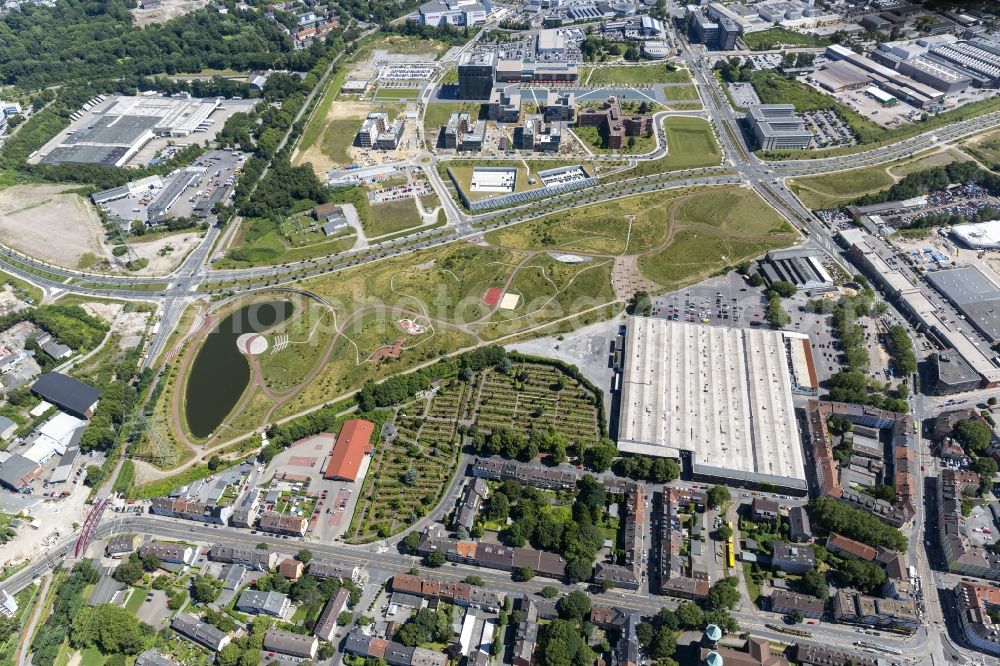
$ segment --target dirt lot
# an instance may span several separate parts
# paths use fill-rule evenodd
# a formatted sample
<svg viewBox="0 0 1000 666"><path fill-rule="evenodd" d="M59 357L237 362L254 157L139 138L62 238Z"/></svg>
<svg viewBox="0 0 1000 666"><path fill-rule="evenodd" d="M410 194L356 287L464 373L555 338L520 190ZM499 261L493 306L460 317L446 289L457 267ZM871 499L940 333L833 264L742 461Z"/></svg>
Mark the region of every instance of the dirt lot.
<svg viewBox="0 0 1000 666"><path fill-rule="evenodd" d="M116 318L123 309L123 305L116 303L92 302L82 304L83 309L93 316L99 317L110 323L114 322Z"/></svg>
<svg viewBox="0 0 1000 666"><path fill-rule="evenodd" d="M171 19L204 7L208 4L208 0L161 0L159 8L148 10L138 8L131 10L135 18L136 24L141 27L156 23L162 23Z"/></svg>
<svg viewBox="0 0 1000 666"><path fill-rule="evenodd" d="M100 245L100 239L103 235L99 218L93 208L80 195L64 193L73 186L48 185L27 185L10 187L0 190L0 235L8 245L36 258L69 268L77 268L84 254L89 253L103 258L105 254Z"/></svg>
<svg viewBox="0 0 1000 666"><path fill-rule="evenodd" d="M160 274L168 273L178 266L191 251L196 248L203 235L199 232L189 232L180 234L173 234L151 241L137 242L133 240L130 245L132 249L139 258L145 258L149 260L149 266L136 273L141 275Z"/></svg>

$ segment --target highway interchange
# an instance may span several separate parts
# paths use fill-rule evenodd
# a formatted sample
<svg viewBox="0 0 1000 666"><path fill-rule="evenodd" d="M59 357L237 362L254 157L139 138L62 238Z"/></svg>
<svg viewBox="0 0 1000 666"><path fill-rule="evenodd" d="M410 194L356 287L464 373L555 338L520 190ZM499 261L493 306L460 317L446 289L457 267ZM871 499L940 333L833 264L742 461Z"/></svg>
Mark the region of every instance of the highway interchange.
<svg viewBox="0 0 1000 666"><path fill-rule="evenodd" d="M1000 112L957 123L892 144L853 154L807 160L762 161L747 148L735 114L703 55L691 47L683 57L692 72L704 106L703 112L669 112L709 118L725 155L720 166L676 171L603 183L583 193L576 192L511 209L469 216L456 204L436 169L437 158L428 152L416 156L408 164L423 170L445 208L446 227L424 231L365 250L278 266L229 270L212 269L211 262L235 227L210 227L201 243L170 276L156 278L98 274L56 267L0 246L0 268L37 285L52 295L65 291L88 295L157 301L159 325L147 352L147 366L161 354L184 309L195 299L216 291L240 290L241 286L280 285L478 236L486 230L509 226L553 212L642 193L677 187L743 184L753 189L807 237L807 241L853 272L845 263L825 226L803 205L785 183L788 178L887 163L1000 125ZM924 536L924 520L918 520L908 530L910 563L917 567L926 588L927 627L909 638L883 637L886 642L903 649L908 658L941 666L948 663L987 663L982 655L966 650L950 638L942 623L945 612L936 589L955 585L956 577L932 570ZM150 516L107 513L94 537L125 531L210 542L221 540L252 545L261 542L287 548L289 541L230 528L205 526ZM382 578L418 564L414 558L400 554L387 543L384 553L345 544L308 542L316 553L368 568L373 577ZM7 579L6 588L16 592L55 564L72 545L77 535L68 536L50 549L43 557ZM552 581L513 582L506 573L474 568L492 588L515 594L531 592ZM852 628L825 623L811 628L815 640L849 646L859 638ZM615 605L650 613L674 602L664 597L631 594L614 600ZM764 628L762 616L747 609L734 614L745 628L771 639L789 642L791 637ZM918 499L923 500L924 475L936 475L936 459L921 438L921 471L917 476ZM911 399L918 422L940 411L938 401L918 396ZM468 566L436 570L435 577L461 579L470 573ZM638 159L658 159L669 149L658 132L656 150ZM968 399L971 404L999 392L973 394Z"/></svg>

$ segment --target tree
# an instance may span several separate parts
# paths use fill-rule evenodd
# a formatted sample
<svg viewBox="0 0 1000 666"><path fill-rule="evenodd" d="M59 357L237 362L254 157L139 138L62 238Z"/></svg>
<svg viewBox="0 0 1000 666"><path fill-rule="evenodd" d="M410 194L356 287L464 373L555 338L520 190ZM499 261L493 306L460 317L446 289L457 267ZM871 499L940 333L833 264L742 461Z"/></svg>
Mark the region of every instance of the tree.
<svg viewBox="0 0 1000 666"><path fill-rule="evenodd" d="M748 285L752 287L760 287L764 282L763 278L758 273L754 273L748 277L747 280Z"/></svg>
<svg viewBox="0 0 1000 666"><path fill-rule="evenodd" d="M151 552L148 552L140 556L143 570L147 572L152 572L157 570L161 565L161 561L158 556Z"/></svg>
<svg viewBox="0 0 1000 666"><path fill-rule="evenodd" d="M804 617L802 613L797 610L790 614L789 618L792 624L799 624L804 621Z"/></svg>
<svg viewBox="0 0 1000 666"><path fill-rule="evenodd" d="M130 585L133 585L143 578L143 568L137 557L134 559L130 559L123 562L116 568L113 577L120 582Z"/></svg>
<svg viewBox="0 0 1000 666"><path fill-rule="evenodd" d="M729 490L725 486L715 485L708 489L707 496L708 507L711 509L716 509L730 502L731 500L731 496Z"/></svg>
<svg viewBox="0 0 1000 666"><path fill-rule="evenodd" d="M350 624L353 618L353 614L347 610L339 612L337 620L337 624L341 626L346 626Z"/></svg>
<svg viewBox="0 0 1000 666"><path fill-rule="evenodd" d="M557 610L561 618L571 620L581 620L588 615L591 609L591 600L587 594L579 590L574 590L559 600L556 605Z"/></svg>
<svg viewBox="0 0 1000 666"><path fill-rule="evenodd" d="M412 486L416 485L418 478L418 474L415 468L412 467L407 469L402 478L402 482L407 485Z"/></svg>
<svg viewBox="0 0 1000 666"><path fill-rule="evenodd" d="M312 551L306 548L301 548L298 552L295 559L296 559L304 564L308 564L313 559L313 555Z"/></svg>
<svg viewBox="0 0 1000 666"><path fill-rule="evenodd" d="M567 582L572 583L587 581L592 577L593 569L592 564L586 561L580 560L571 560L567 562L566 571Z"/></svg>
<svg viewBox="0 0 1000 666"><path fill-rule="evenodd" d="M100 484L103 480L105 476L103 469L99 466L95 465L89 465L86 469L86 473L84 483L89 487L94 487Z"/></svg>
<svg viewBox="0 0 1000 666"><path fill-rule="evenodd" d="M733 535L733 531L731 527L727 524L723 523L716 531L716 541L726 541Z"/></svg>
<svg viewBox="0 0 1000 666"><path fill-rule="evenodd" d="M117 653L131 655L141 653L144 643L144 630L136 617L124 609L110 604L103 604L93 607L83 607L73 616L70 634L70 643L77 648L97 647L102 653L109 654Z"/></svg>
<svg viewBox="0 0 1000 666"><path fill-rule="evenodd" d="M992 431L987 424L975 419L966 419L957 422L953 430L953 434L955 438L965 449L967 453L979 455L987 449L990 443Z"/></svg>
<svg viewBox="0 0 1000 666"><path fill-rule="evenodd" d="M512 573L515 581L524 582L529 581L536 576L533 568L526 566L515 568Z"/></svg>
<svg viewBox="0 0 1000 666"><path fill-rule="evenodd" d="M613 442L607 438L602 438L598 443L588 449L585 456L588 467L592 470L599 473L607 471L618 454L617 448Z"/></svg>
<svg viewBox="0 0 1000 666"><path fill-rule="evenodd" d="M222 588L222 581L208 576L198 576L193 581L191 587L191 596L192 600L198 603L208 603L216 600L221 592Z"/></svg>
<svg viewBox="0 0 1000 666"><path fill-rule="evenodd" d="M790 297L795 294L797 290L794 284L783 280L778 280L771 284L769 288L769 292L776 293L779 297L786 298Z"/></svg>
<svg viewBox="0 0 1000 666"><path fill-rule="evenodd" d="M420 541L420 533L413 531L405 536L401 543L403 549L406 554L414 555L417 554Z"/></svg>
<svg viewBox="0 0 1000 666"><path fill-rule="evenodd" d="M832 497L823 496L813 499L808 506L813 524L827 531L834 531L847 537L875 547L881 546L902 552L907 549L908 541L898 530L882 522L869 512L854 508Z"/></svg>
<svg viewBox="0 0 1000 666"><path fill-rule="evenodd" d="M737 588L738 580L734 577L728 577L713 584L709 590L709 605L716 610L726 610L734 607L740 602L740 594Z"/></svg>
<svg viewBox="0 0 1000 666"><path fill-rule="evenodd" d="M828 428L831 434L838 435L842 435L848 432L853 432L854 428L854 424L843 415L833 414L827 420Z"/></svg>
<svg viewBox="0 0 1000 666"><path fill-rule="evenodd" d="M539 595L546 599L550 599L554 598L559 595L558 589L552 586L545 586L539 591Z"/></svg>
<svg viewBox="0 0 1000 666"><path fill-rule="evenodd" d="M829 591L825 575L815 568L811 568L803 574L799 584L801 591L806 594L814 596L823 601L827 600L829 596Z"/></svg>
<svg viewBox="0 0 1000 666"><path fill-rule="evenodd" d="M442 566L446 561L443 553L436 550L429 553L425 558L425 564L430 567L437 568Z"/></svg>
<svg viewBox="0 0 1000 666"><path fill-rule="evenodd" d="M219 468L223 466L223 462L222 458L218 455L212 455L208 461L207 466L209 470L213 472L218 470Z"/></svg>
<svg viewBox="0 0 1000 666"><path fill-rule="evenodd" d="M488 499L484 508L483 515L486 520L494 522L503 523L507 520L510 509L510 502L505 494L498 492L494 492Z"/></svg>
<svg viewBox="0 0 1000 666"><path fill-rule="evenodd" d="M636 291L630 302L629 307L630 312L637 316L651 316L653 311L651 298L648 292L644 291Z"/></svg>
<svg viewBox="0 0 1000 666"><path fill-rule="evenodd" d="M465 576L464 582L470 585L474 586L481 587L485 586L485 581L480 577L475 575Z"/></svg>
<svg viewBox="0 0 1000 666"><path fill-rule="evenodd" d="M674 614L680 627L686 629L696 629L701 628L704 623L704 614L700 607L694 603L685 601L680 603L674 612Z"/></svg>

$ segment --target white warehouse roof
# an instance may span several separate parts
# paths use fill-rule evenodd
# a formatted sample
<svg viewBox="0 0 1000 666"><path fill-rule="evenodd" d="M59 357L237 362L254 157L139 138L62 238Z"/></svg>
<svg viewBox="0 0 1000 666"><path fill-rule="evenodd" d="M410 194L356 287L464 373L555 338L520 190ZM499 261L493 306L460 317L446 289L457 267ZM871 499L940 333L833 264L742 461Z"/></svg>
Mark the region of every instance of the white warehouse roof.
<svg viewBox="0 0 1000 666"><path fill-rule="evenodd" d="M690 453L693 466L731 471L753 480L790 479L793 485L806 487L803 455L792 400L792 380L785 335L780 331L715 327L643 317L628 318L617 448L624 452L675 457L683 450Z"/></svg>

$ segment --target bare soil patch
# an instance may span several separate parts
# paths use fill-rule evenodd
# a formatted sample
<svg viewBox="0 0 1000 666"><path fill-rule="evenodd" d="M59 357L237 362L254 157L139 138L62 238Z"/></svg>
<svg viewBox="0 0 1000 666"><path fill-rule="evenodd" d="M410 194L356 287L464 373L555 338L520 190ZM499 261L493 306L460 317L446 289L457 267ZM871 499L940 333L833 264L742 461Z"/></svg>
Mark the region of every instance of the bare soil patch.
<svg viewBox="0 0 1000 666"><path fill-rule="evenodd" d="M131 242L130 247L138 257L148 259L149 264L136 274L165 274L175 269L191 251L195 249L203 236L199 231L177 234L173 234L147 242Z"/></svg>
<svg viewBox="0 0 1000 666"><path fill-rule="evenodd" d="M73 186L57 185L19 185L0 190L0 236L4 243L28 255L66 268L77 268L82 256L88 253L101 257L106 256L99 241L103 234L98 214L82 196L66 193Z"/></svg>

